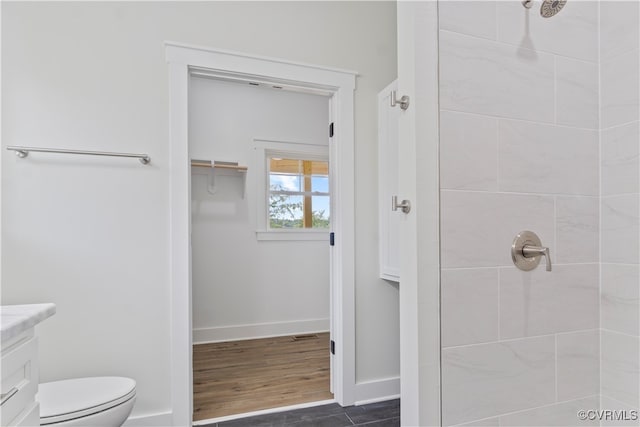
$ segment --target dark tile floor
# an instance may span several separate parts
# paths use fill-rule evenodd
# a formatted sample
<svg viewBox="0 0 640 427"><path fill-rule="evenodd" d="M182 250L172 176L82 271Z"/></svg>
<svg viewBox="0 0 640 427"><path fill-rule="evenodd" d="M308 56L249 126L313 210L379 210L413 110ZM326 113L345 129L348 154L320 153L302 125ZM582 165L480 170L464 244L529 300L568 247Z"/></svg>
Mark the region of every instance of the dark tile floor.
<svg viewBox="0 0 640 427"><path fill-rule="evenodd" d="M400 399L387 401L358 406L342 407L337 404L332 404L283 412L238 419L205 426L206 427L342 427L355 426L378 427L400 427Z"/></svg>

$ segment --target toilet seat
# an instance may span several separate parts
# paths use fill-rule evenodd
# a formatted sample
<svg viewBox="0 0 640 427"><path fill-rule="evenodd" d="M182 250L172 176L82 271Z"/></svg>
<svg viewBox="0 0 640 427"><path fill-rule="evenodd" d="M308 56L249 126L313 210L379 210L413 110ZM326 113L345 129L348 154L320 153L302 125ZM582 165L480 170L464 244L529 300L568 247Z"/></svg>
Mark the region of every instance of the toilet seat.
<svg viewBox="0 0 640 427"><path fill-rule="evenodd" d="M98 413L122 404L135 397L135 381L129 378L117 377L91 377L72 379L39 384L37 399L40 403L40 421L41 425L64 422L84 417Z"/></svg>

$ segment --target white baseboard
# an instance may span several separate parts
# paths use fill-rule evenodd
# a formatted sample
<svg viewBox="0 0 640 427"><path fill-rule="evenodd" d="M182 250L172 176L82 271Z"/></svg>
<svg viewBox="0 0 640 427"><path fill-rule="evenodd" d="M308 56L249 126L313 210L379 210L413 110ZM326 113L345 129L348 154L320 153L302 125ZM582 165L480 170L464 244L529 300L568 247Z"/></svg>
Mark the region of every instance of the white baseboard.
<svg viewBox="0 0 640 427"><path fill-rule="evenodd" d="M199 344L217 342L232 341L261 338L311 333L326 332L329 330L329 318L316 319L287 322L279 322L256 324L219 327L203 328L193 330L193 344Z"/></svg>
<svg viewBox="0 0 640 427"><path fill-rule="evenodd" d="M361 405L399 398L400 396L400 378L398 377L389 378L359 383L355 384L355 405Z"/></svg>
<svg viewBox="0 0 640 427"><path fill-rule="evenodd" d="M172 426L172 412L166 412L164 413L159 413L146 415L142 415L132 416L127 419L123 426L124 427L168 427Z"/></svg>

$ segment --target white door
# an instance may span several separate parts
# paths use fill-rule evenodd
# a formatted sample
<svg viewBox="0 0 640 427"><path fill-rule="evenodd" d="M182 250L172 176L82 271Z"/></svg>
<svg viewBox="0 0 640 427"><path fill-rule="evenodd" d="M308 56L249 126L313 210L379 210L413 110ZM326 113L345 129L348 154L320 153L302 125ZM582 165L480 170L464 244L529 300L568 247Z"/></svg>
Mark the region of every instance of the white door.
<svg viewBox="0 0 640 427"><path fill-rule="evenodd" d="M399 189L398 200L408 199L412 205L409 213L393 212L401 216L400 235L400 299L401 391L401 424L407 426L429 426L440 425L439 243L438 124L438 66L437 57L438 41L437 2L399 1L397 10L398 44L398 86L397 99L406 94L410 98L408 108L401 112L399 120Z"/></svg>

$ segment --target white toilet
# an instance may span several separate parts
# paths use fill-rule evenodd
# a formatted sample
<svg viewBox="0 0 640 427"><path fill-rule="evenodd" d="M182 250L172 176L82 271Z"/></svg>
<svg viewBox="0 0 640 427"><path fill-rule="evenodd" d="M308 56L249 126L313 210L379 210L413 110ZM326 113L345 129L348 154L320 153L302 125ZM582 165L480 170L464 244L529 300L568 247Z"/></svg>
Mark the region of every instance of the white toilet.
<svg viewBox="0 0 640 427"><path fill-rule="evenodd" d="M71 379L39 384L37 399L40 404L40 425L65 426L120 427L126 420L134 406L136 394L136 383L133 379L121 377L91 377Z"/></svg>

